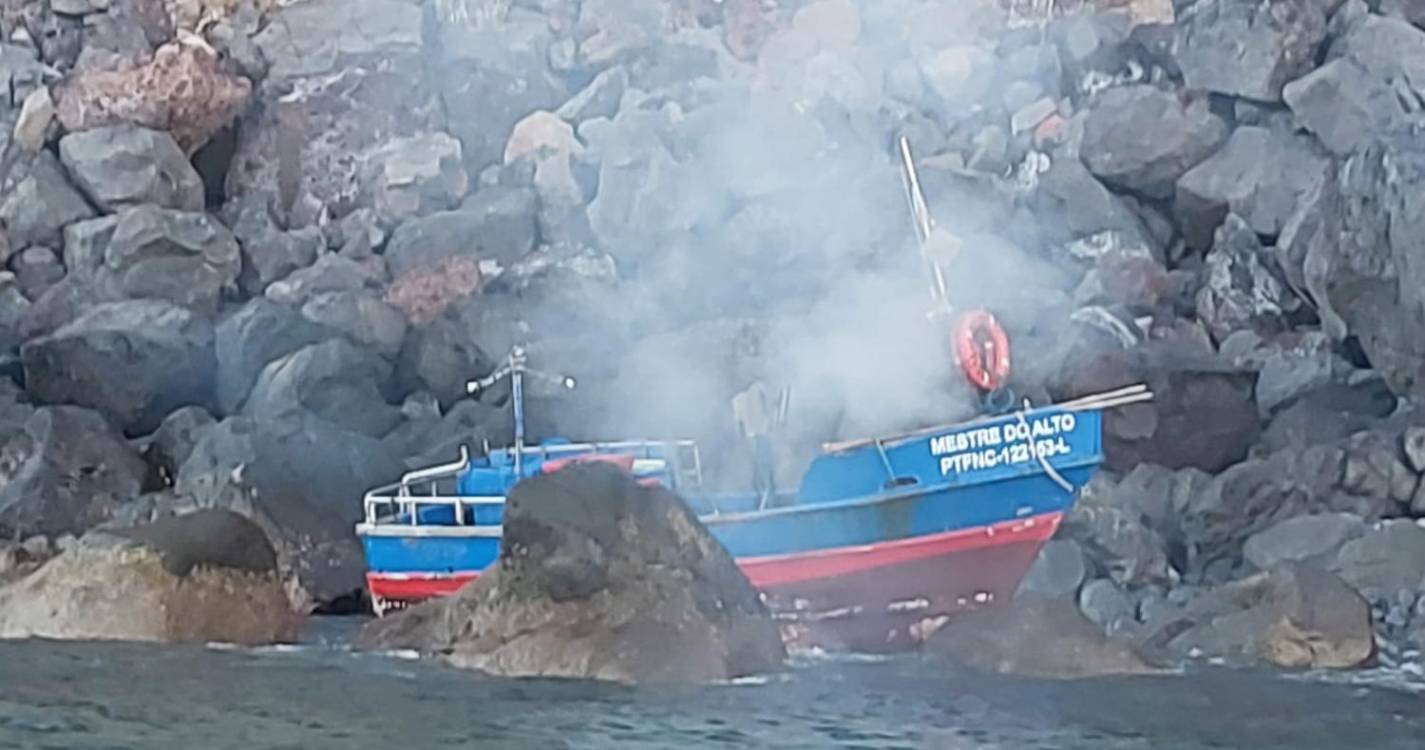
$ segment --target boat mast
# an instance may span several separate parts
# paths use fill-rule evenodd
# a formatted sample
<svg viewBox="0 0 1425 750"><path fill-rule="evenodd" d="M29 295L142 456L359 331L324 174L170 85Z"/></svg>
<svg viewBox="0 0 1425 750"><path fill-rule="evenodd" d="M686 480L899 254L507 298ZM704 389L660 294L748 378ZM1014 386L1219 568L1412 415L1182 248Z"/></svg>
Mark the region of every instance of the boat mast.
<svg viewBox="0 0 1425 750"><path fill-rule="evenodd" d="M475 396L508 375L511 380L511 396L515 438L514 451L515 473L517 477L522 476L525 435L523 397L523 380L526 375L552 383L572 391L577 385L573 377L556 375L529 368L527 349L525 345L516 344L512 349L501 368L481 379L466 382L466 392Z"/></svg>

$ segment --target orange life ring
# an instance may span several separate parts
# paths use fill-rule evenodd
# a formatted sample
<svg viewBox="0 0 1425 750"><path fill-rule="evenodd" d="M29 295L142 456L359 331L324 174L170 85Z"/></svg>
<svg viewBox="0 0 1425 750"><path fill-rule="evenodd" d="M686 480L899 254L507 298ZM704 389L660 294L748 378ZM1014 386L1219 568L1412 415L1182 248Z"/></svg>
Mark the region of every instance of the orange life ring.
<svg viewBox="0 0 1425 750"><path fill-rule="evenodd" d="M1002 386L1010 373L1010 354L1007 335L993 315L984 310L971 310L960 316L955 324L952 335L955 356L964 374L974 386L983 391L993 391Z"/></svg>

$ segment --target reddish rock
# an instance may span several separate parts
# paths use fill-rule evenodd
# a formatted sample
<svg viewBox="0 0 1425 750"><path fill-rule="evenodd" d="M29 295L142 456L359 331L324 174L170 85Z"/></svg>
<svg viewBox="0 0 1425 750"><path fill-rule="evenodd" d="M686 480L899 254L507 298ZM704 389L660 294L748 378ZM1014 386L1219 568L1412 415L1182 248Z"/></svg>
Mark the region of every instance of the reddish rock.
<svg viewBox="0 0 1425 750"><path fill-rule="evenodd" d="M230 123L245 107L252 91L251 83L246 79L224 73L211 49L199 45L174 42L160 47L150 62L111 70L93 70L77 73L56 87L57 117L68 132L77 132L116 124L129 123L170 133L188 155L207 142L216 131Z"/></svg>
<svg viewBox="0 0 1425 750"><path fill-rule="evenodd" d="M439 317L449 306L478 292L483 281L477 260L466 257L453 257L445 260L432 267L417 269L404 274L393 283L386 294L386 302L404 314L412 325L424 325Z"/></svg>

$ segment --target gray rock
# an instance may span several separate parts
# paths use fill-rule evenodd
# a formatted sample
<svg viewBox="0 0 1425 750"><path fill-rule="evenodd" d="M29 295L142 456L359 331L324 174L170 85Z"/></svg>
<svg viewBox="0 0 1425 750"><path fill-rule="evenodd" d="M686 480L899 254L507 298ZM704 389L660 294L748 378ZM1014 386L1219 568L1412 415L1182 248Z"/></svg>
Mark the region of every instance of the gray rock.
<svg viewBox="0 0 1425 750"><path fill-rule="evenodd" d="M373 191L363 182L370 176L365 155L393 139L444 130L445 123L434 80L437 63L428 64L422 31L423 14L402 0L318 0L276 8L253 40L269 69L262 86L271 105L252 109L238 127L238 142L227 177L226 193L231 199L253 194L273 196L275 210L285 228L294 229L323 224L336 206L351 210L372 204Z"/></svg>
<svg viewBox="0 0 1425 750"><path fill-rule="evenodd" d="M204 210L204 186L197 172L172 137L167 133L129 125L115 125L66 135L59 143L60 158L80 189L101 209L111 212L125 206L152 204L166 208L195 212Z"/></svg>
<svg viewBox="0 0 1425 750"><path fill-rule="evenodd" d="M1250 330L1265 336L1285 330L1288 326L1284 316L1295 308L1299 303L1268 263L1270 256L1247 221L1234 214L1229 214L1216 232L1212 249L1206 257L1206 280L1197 295L1197 315L1218 342L1222 342L1235 331Z"/></svg>
<svg viewBox="0 0 1425 750"><path fill-rule="evenodd" d="M1290 0L1204 0L1178 12L1175 57L1188 87L1270 102L1281 101L1282 86L1312 68L1319 47L1326 36L1326 14L1321 3Z"/></svg>
<svg viewBox="0 0 1425 750"><path fill-rule="evenodd" d="M1408 504L1413 497L1418 479L1417 474L1404 463L1398 435L1382 431L1367 431L1352 435L1346 442L1347 456L1341 484L1344 489L1352 494L1394 501L1401 504Z"/></svg>
<svg viewBox="0 0 1425 750"><path fill-rule="evenodd" d="M37 88L24 99L20 112L16 119L12 133L13 142L25 151L32 153L39 152L54 132L53 124L55 119L56 107L48 88Z"/></svg>
<svg viewBox="0 0 1425 750"><path fill-rule="evenodd" d="M1264 235L1278 235L1311 188L1325 179L1330 166L1329 160L1311 138L1254 127L1241 127L1234 132L1224 148L1186 173L1177 183L1175 212L1190 247L1207 248L1215 230L1229 211L1243 217L1254 232Z"/></svg>
<svg viewBox="0 0 1425 750"><path fill-rule="evenodd" d="M1358 152L1341 168L1339 192L1330 184L1320 202L1318 218L1305 227L1336 241L1322 240L1309 243L1301 267L1305 286L1320 312L1324 329L1338 340L1354 335L1374 367L1380 371L1393 392L1403 396L1425 393L1425 342L1413 334L1417 324L1425 323L1419 310L1425 309L1425 277L1412 259L1424 251L1420 231L1425 231L1419 194L1408 186L1425 175L1425 150L1414 137L1392 138Z"/></svg>
<svg viewBox="0 0 1425 750"><path fill-rule="evenodd" d="M495 187L482 189L465 200L459 213L473 217L476 244L480 257L497 260L504 264L510 264L528 254L535 246L537 238L537 195L526 188ZM395 244L394 236L390 244Z"/></svg>
<svg viewBox="0 0 1425 750"><path fill-rule="evenodd" d="M368 157L372 174L368 181L374 193L374 208L383 219L393 222L455 208L468 191L470 182L464 167L460 141L443 132L396 139L379 147Z"/></svg>
<svg viewBox="0 0 1425 750"><path fill-rule="evenodd" d="M1123 623L1136 620L1136 608L1132 598L1112 580L1103 578L1087 582L1077 596L1079 607L1087 619L1108 631L1114 631L1121 627Z"/></svg>
<svg viewBox="0 0 1425 750"><path fill-rule="evenodd" d="M1227 123L1211 112L1206 97L1184 98L1148 84L1110 88L1092 101L1085 115L1080 155L1091 172L1108 183L1158 198L1169 197L1177 180L1191 168L1212 154L1228 137Z"/></svg>
<svg viewBox="0 0 1425 750"><path fill-rule="evenodd" d="M1327 513L1301 516L1285 520L1248 538L1243 550L1245 559L1259 570L1268 570L1284 562L1322 563L1332 559L1343 545L1365 534L1367 526L1359 516L1343 513Z"/></svg>
<svg viewBox="0 0 1425 750"><path fill-rule="evenodd" d="M360 291L338 291L314 296L303 305L301 311L306 318L321 326L344 333L356 343L394 360L400 352L407 330L407 321L400 312L373 294Z"/></svg>
<svg viewBox="0 0 1425 750"><path fill-rule="evenodd" d="M133 447L97 412L69 405L36 409L18 434L8 434L4 450L9 458L0 469L0 531L6 536L55 535L80 532L107 519L114 509L139 495L147 467Z"/></svg>
<svg viewBox="0 0 1425 750"><path fill-rule="evenodd" d="M1044 545L1037 554L1035 561L1021 582L1016 596L1026 593L1042 594L1049 596L1076 596L1087 575L1085 558L1082 550L1076 542L1068 539L1055 539Z"/></svg>
<svg viewBox="0 0 1425 750"><path fill-rule="evenodd" d="M627 69L620 65L602 71L583 89L558 108L555 113L563 120L575 124L597 117L613 118L616 114L625 91L630 83Z"/></svg>
<svg viewBox="0 0 1425 750"><path fill-rule="evenodd" d="M104 253L104 262L98 274L101 295L111 299L162 299L209 316L215 315L224 292L234 289L242 262L240 248L230 231L210 215L163 209L150 204L122 210Z"/></svg>
<svg viewBox="0 0 1425 750"><path fill-rule="evenodd" d="M928 653L985 672L1036 678L1069 679L1100 676L1146 674L1154 670L1126 645L1106 637L1102 628L1085 619L1072 600L1031 595L1018 598L1004 606L974 611L953 619L930 636L923 649Z"/></svg>
<svg viewBox="0 0 1425 750"><path fill-rule="evenodd" d="M507 411L465 398L456 402L444 416L437 414L416 418L410 418L382 439L395 454L404 457L406 466L412 470L431 465L447 463L459 458L462 444L474 455L487 440L492 445L506 445L513 441L513 433Z"/></svg>
<svg viewBox="0 0 1425 750"><path fill-rule="evenodd" d="M320 256L315 264L298 270L279 281L269 284L264 295L273 301L299 307L318 295L334 292L357 291L375 291L381 288L386 280L383 266L356 260L342 255L328 253Z"/></svg>
<svg viewBox="0 0 1425 750"><path fill-rule="evenodd" d="M404 223L393 233L385 253L393 277L398 278L411 271L428 268L454 257L488 258L507 263L515 261L533 249L537 231L537 205L532 191L486 188L467 201L468 209L439 213ZM489 197L491 191L499 191L500 197Z"/></svg>
<svg viewBox="0 0 1425 750"><path fill-rule="evenodd" d="M249 295L259 295L272 283L288 276L298 270L311 266L325 246L325 239L320 230L311 227L287 233L279 229L269 212L265 201L257 198L240 201L230 225L241 248L243 264L238 281L242 290Z"/></svg>
<svg viewBox="0 0 1425 750"><path fill-rule="evenodd" d="M37 299L45 291L60 281L65 276L65 270L53 251L45 247L31 247L11 259L10 266L15 275L22 293L31 300Z"/></svg>
<svg viewBox="0 0 1425 750"><path fill-rule="evenodd" d="M392 367L379 357L343 339L333 339L302 348L266 366L259 375L243 407L244 414L260 419L271 419L288 412L304 411L323 419L344 430L379 437L390 431L401 419L399 408L388 404L382 396L382 388L390 378Z"/></svg>
<svg viewBox="0 0 1425 750"><path fill-rule="evenodd" d="M1425 27L1425 3L1420 0L1383 0L1380 4L1380 12L1385 15L1403 18L1418 27Z"/></svg>
<svg viewBox="0 0 1425 750"><path fill-rule="evenodd" d="M209 511L168 519L151 524L92 533L24 579L0 590L0 638L33 638L201 643L221 642L254 645L296 640L301 620L291 612L289 600L276 573L273 551L259 527L227 511Z"/></svg>
<svg viewBox="0 0 1425 750"><path fill-rule="evenodd" d="M372 623L357 638L358 649L410 648L445 655L452 665L507 676L556 676L635 682L705 682L779 670L787 654L769 611L730 556L677 497L664 489L641 487L616 468L590 464L527 480L514 487L505 515L505 542L498 560L475 583L452 596L419 605Z"/></svg>
<svg viewBox="0 0 1425 750"><path fill-rule="evenodd" d="M1383 523L1344 545L1330 569L1365 596L1374 599L1388 598L1403 590L1415 591L1425 584L1425 529L1410 520L1392 520Z"/></svg>
<svg viewBox="0 0 1425 750"><path fill-rule="evenodd" d="M1267 348L1262 358L1255 389L1256 400L1260 413L1265 417L1293 404L1299 399L1319 392L1333 385L1344 385L1354 368L1344 358L1332 351L1330 339L1320 332L1309 332Z"/></svg>
<svg viewBox="0 0 1425 750"><path fill-rule="evenodd" d="M179 471L174 490L194 508L228 508L259 523L276 549L279 566L293 596L292 606L303 613L317 605L356 595L364 586L364 560L353 530L362 513L359 502L351 502L373 487L398 480L403 467L380 442L364 435L342 431L323 420L298 412L270 419L228 418L204 433Z"/></svg>
<svg viewBox="0 0 1425 750"><path fill-rule="evenodd" d="M488 372L494 366L494 359L504 353L498 341L489 343L483 341L491 333L482 325L486 318L480 304L472 302L411 332L402 353L399 365L402 382L409 389L427 390L435 395L441 403L448 406L465 396L465 382L480 373Z"/></svg>
<svg viewBox="0 0 1425 750"><path fill-rule="evenodd" d="M105 260L105 254L119 221L118 217L110 215L72 224L66 227L63 234L63 263L69 276L84 286L93 288L100 276Z"/></svg>
<svg viewBox="0 0 1425 750"><path fill-rule="evenodd" d="M1171 583L1173 576L1167 556L1167 544L1161 535L1144 523L1142 513L1134 508L1086 502L1077 505L1065 523L1065 536L1078 542L1090 560L1114 579L1127 585L1139 585L1149 583Z"/></svg>
<svg viewBox="0 0 1425 750"><path fill-rule="evenodd" d="M123 429L142 434L154 430L168 413L180 406L210 402L214 378L213 327L204 319L187 310L159 300L136 300L98 305L54 333L25 343L20 352L30 392L38 402L75 404L97 409Z"/></svg>
<svg viewBox="0 0 1425 750"><path fill-rule="evenodd" d="M203 435L217 424L217 420L202 406L187 406L178 409L169 414L150 437L150 441L145 452L150 465L155 467L170 485L176 477L179 469L191 454Z"/></svg>
<svg viewBox="0 0 1425 750"><path fill-rule="evenodd" d="M1270 571L1227 584L1195 598L1181 609L1168 609L1146 624L1138 642L1142 650L1164 660L1189 658L1224 659L1230 663L1261 664L1290 669L1339 669L1360 666L1373 655L1375 643L1369 604L1337 577L1316 567L1287 563Z"/></svg>
<svg viewBox="0 0 1425 750"><path fill-rule="evenodd" d="M448 120L448 130L462 141L464 155L472 174L487 165L499 160L512 127L531 111L553 109L569 97L565 86L548 72L547 53L552 37L545 19L536 15L515 14L498 29L477 29L454 23L440 23L436 32L444 58L438 68L440 93Z"/></svg>
<svg viewBox="0 0 1425 750"><path fill-rule="evenodd" d="M1078 240L1089 240L1122 248L1125 254L1161 259L1163 255L1132 209L1100 183L1081 162L1075 159L1060 157L1053 162L1048 171L1041 175L1034 200L1034 210L1049 241L1066 245Z"/></svg>
<svg viewBox="0 0 1425 750"><path fill-rule="evenodd" d="M1406 109L1388 81L1361 66L1351 58L1338 58L1287 85L1283 90L1283 96L1300 123L1319 138L1328 149L1339 156L1346 156L1379 134L1404 127L1419 119L1418 115Z"/></svg>
<svg viewBox="0 0 1425 750"><path fill-rule="evenodd" d="M1418 473L1425 473L1425 427L1413 426L1406 429L1402 438L1402 446L1404 455L1411 469Z"/></svg>
<svg viewBox="0 0 1425 750"><path fill-rule="evenodd" d="M0 351L11 352L26 338L24 330L31 311L31 302L22 292L19 284L13 273L0 271Z"/></svg>
<svg viewBox="0 0 1425 750"><path fill-rule="evenodd" d="M65 226L94 216L94 212L79 192L70 185L56 158L50 152L41 152L31 159L18 165L0 187L0 217L10 242L16 245L39 244L57 245Z"/></svg>
<svg viewBox="0 0 1425 750"><path fill-rule="evenodd" d="M216 328L215 345L217 364L217 403L224 414L233 414L240 410L258 376L268 364L307 346L331 337L336 334L312 322L290 307L260 297L252 300L221 322Z"/></svg>

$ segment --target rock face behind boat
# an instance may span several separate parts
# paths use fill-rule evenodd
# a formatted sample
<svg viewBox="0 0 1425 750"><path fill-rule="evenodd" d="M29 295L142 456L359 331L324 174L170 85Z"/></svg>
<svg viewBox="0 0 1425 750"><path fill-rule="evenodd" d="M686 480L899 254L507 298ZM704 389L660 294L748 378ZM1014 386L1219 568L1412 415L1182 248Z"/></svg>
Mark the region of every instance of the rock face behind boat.
<svg viewBox="0 0 1425 750"><path fill-rule="evenodd" d="M250 645L290 640L296 636L299 620L294 616L276 571L275 554L260 528L235 513L209 510L140 526L91 532L30 574L0 588L0 638L40 638L174 642L230 642Z"/></svg>
<svg viewBox="0 0 1425 750"><path fill-rule="evenodd" d="M411 649L444 656L454 665L500 675L589 678L625 682L695 682L726 679L777 670L785 656L778 630L758 595L731 558L676 495L663 489L639 486L613 466L577 465L519 483L509 495L500 557L490 572L453 596L419 605L367 626L357 641L365 649Z"/></svg>

